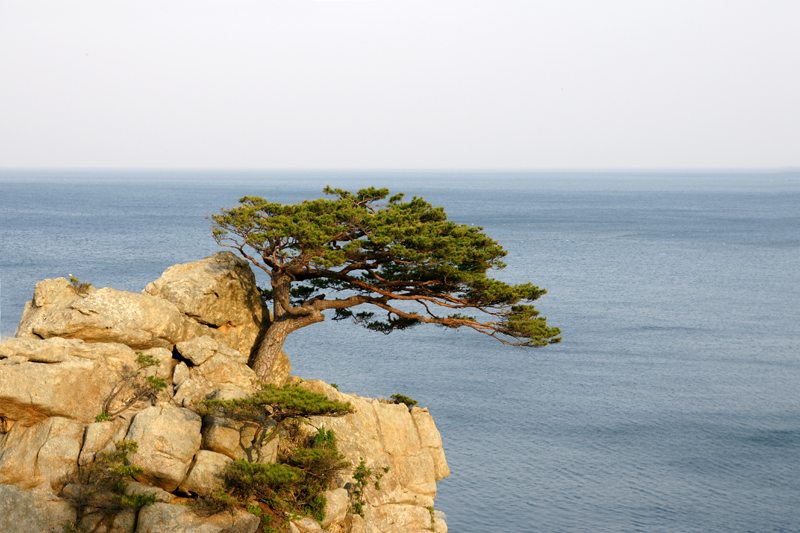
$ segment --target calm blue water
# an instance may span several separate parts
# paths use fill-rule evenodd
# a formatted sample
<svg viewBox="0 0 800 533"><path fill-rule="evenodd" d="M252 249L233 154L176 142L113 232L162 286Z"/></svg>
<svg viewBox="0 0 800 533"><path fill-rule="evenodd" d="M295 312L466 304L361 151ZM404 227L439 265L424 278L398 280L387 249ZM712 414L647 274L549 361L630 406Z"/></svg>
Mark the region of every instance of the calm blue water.
<svg viewBox="0 0 800 533"><path fill-rule="evenodd" d="M338 383L342 391L380 397L402 392L429 406L441 431L452 475L440 484L436 507L446 512L451 532L793 532L800 531L800 173L720 175L297 173L18 172L0 171L0 273L2 284L0 332L11 335L37 280L73 274L96 285L139 292L171 264L194 260L218 251L204 217L248 193L288 203L319 196L324 184L349 188L381 184L444 206L453 220L482 226L509 250L508 267L497 276L511 282L531 281L550 290L537 306L565 333L563 344L532 352L506 347L476 333L424 328L383 336L343 323L322 323L292 335L286 345L297 375Z"/></svg>

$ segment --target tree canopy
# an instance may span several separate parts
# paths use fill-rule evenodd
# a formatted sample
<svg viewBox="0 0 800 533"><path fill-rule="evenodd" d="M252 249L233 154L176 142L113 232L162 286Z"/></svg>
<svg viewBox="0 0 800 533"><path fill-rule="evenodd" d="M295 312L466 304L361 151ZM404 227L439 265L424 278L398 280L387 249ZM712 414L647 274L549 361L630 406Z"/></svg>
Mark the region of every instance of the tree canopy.
<svg viewBox="0 0 800 533"><path fill-rule="evenodd" d="M214 236L219 245L232 248L268 274L272 285L264 294L273 301L273 320L251 365L261 378L267 380L286 336L293 330L324 320L323 311L332 311L334 320L350 319L371 330L387 333L425 323L453 328L468 327L513 346L538 347L560 342L560 329L548 326L545 318L530 304L547 292L529 283L514 285L487 277L487 271L505 267L501 260L508 253L479 228L449 221L444 210L417 197L405 202L403 193L391 196L388 189L367 188L354 193L326 186L324 193L331 197L285 205L250 196L239 199L240 205L211 216ZM350 308L369 303L374 310L355 312Z"/></svg>

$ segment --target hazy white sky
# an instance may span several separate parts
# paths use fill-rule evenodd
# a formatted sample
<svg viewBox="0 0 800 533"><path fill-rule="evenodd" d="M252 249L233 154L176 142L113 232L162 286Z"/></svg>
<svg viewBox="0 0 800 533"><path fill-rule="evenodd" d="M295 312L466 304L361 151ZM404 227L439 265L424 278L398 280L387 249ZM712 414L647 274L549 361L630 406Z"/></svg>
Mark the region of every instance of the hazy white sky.
<svg viewBox="0 0 800 533"><path fill-rule="evenodd" d="M361 168L619 169L800 167L800 1L730 0L537 1L533 0L372 0L328 1L294 0L224 1L0 0L0 167Z"/></svg>

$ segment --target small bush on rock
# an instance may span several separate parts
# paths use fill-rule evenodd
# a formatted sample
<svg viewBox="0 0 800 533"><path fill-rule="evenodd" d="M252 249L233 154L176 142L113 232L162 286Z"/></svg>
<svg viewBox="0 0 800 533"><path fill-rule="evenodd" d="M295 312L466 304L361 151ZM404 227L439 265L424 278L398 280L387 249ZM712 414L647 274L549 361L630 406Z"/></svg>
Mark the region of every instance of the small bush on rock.
<svg viewBox="0 0 800 533"><path fill-rule="evenodd" d="M215 509L230 508L234 506L263 506L273 514L262 512L262 528L266 531L279 531L271 526L272 516L288 514L311 517L318 521L324 520L326 500L324 492L332 487L336 474L349 465L339 453L334 432L321 427L313 436L306 433L301 426L301 420L317 415L342 416L353 411L351 404L329 399L324 395L292 385L281 387L266 384L250 398L230 400L207 400L195 403L193 408L202 416L208 415L226 418L258 426L259 430L253 442L261 443L278 436L282 437L277 463L252 463L242 459L234 461L225 472L225 488L206 499L205 504ZM265 431L275 425L268 436ZM282 524L280 530L285 530L286 525Z"/></svg>
<svg viewBox="0 0 800 533"><path fill-rule="evenodd" d="M111 515L123 509L136 509L155 503L156 494L125 494L132 477L142 472L141 468L130 463L129 454L136 453L138 446L135 441L123 441L115 444L115 451L98 453L94 462L81 468L75 483L66 489L66 499L76 507L77 513L76 525L80 523L83 518L99 512Z"/></svg>
<svg viewBox="0 0 800 533"><path fill-rule="evenodd" d="M68 273L71 286L76 293L80 295L84 295L88 293L89 288L91 288L92 284L88 282L83 282L78 278Z"/></svg>
<svg viewBox="0 0 800 533"><path fill-rule="evenodd" d="M120 372L118 381L105 401L103 406L103 410L96 418L96 422L111 420L139 401L144 400L154 401L160 391L166 389L167 385L166 379L145 375L146 369L160 364L153 356L144 354L136 351L137 357L136 362L138 368L134 369L126 365Z"/></svg>

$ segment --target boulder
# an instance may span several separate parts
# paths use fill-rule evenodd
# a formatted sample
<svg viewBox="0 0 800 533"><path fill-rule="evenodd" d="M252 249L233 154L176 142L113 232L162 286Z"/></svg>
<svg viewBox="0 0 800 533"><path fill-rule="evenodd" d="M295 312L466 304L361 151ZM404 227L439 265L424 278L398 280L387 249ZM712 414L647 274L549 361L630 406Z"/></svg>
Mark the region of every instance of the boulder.
<svg viewBox="0 0 800 533"><path fill-rule="evenodd" d="M123 509L114 513L97 513L91 514L83 518L77 528L78 532L105 533L135 533L137 514L137 509Z"/></svg>
<svg viewBox="0 0 800 533"><path fill-rule="evenodd" d="M160 278L149 284L143 292L171 302L184 314L225 334L229 340L227 344L249 358L258 338L265 320L269 321L269 312L264 305L253 273L247 261L228 251L222 251L198 261L173 266L167 269Z"/></svg>
<svg viewBox="0 0 800 533"><path fill-rule="evenodd" d="M326 498L325 515L322 525L326 527L332 524L341 522L345 517L350 504L349 494L347 490L343 488L326 491L325 494Z"/></svg>
<svg viewBox="0 0 800 533"><path fill-rule="evenodd" d="M155 496L156 502L169 503L172 501L172 494L157 487L150 486L134 482L130 482L125 489L125 494L130 495L147 495L154 494Z"/></svg>
<svg viewBox="0 0 800 533"><path fill-rule="evenodd" d="M28 428L16 423L7 434L0 436L0 484L17 486L24 489L29 489L46 483L55 490L60 490L77 471L84 429L82 424L67 418L53 417L41 421Z"/></svg>
<svg viewBox="0 0 800 533"><path fill-rule="evenodd" d="M31 336L32 330L40 320L47 315L40 311L45 308L54 309L63 308L97 289L91 287L80 295L67 279L62 277L54 279L46 279L36 283L33 300L26 303L19 325L16 331L15 337Z"/></svg>
<svg viewBox="0 0 800 533"><path fill-rule="evenodd" d="M53 493L46 490L23 491L17 487L0 484L0 533L43 532L55 532L62 531L66 523L74 523L76 517L76 511L70 504L56 497Z"/></svg>
<svg viewBox="0 0 800 533"><path fill-rule="evenodd" d="M62 300L39 307L34 304L28 309L17 331L17 337L36 337L44 339L54 337L81 339L88 342L119 343L138 349L158 347L170 349L178 342L206 334L226 343L229 339L217 330L203 325L183 315L174 304L159 298L108 288L104 288L70 301Z"/></svg>
<svg viewBox="0 0 800 533"><path fill-rule="evenodd" d="M203 439L202 444L203 448L226 456L232 459L238 459L246 456L245 451L241 444L241 432L242 422L237 422L229 419L211 416L205 416L203 419L202 432Z"/></svg>
<svg viewBox="0 0 800 533"><path fill-rule="evenodd" d="M13 338L0 345L0 416L8 420L18 421L23 425L31 425L50 416L62 416L90 423L102 411L103 405L116 383L124 367L135 368L137 355L132 349L122 344L104 343L86 343L82 340L54 338L45 340L30 338L21 339ZM159 372L160 366L151 371Z"/></svg>
<svg viewBox="0 0 800 533"><path fill-rule="evenodd" d="M186 506L161 503L156 504L142 508L138 518L136 533L255 533L260 525L259 518L247 512L239 511L235 514L225 512L210 516L202 516L197 514L190 508Z"/></svg>
<svg viewBox="0 0 800 533"><path fill-rule="evenodd" d="M225 455L211 451L204 450L200 450L197 454L188 474L181 484L179 488L182 492L189 494L205 496L210 494L215 490L223 486L224 482L224 473L227 468L233 461Z"/></svg>
<svg viewBox="0 0 800 533"><path fill-rule="evenodd" d="M181 355L195 365L200 365L207 361L211 357L218 355L236 362L247 365L248 357L243 355L238 351L216 341L210 337L206 336L201 336L176 344L176 348Z"/></svg>
<svg viewBox="0 0 800 533"><path fill-rule="evenodd" d="M300 520L294 520L290 522L290 531L293 533L323 533L324 531L320 525L315 521L308 517L306 517Z"/></svg>
<svg viewBox="0 0 800 533"><path fill-rule="evenodd" d="M301 383L301 387L353 405L355 412L342 417L311 417L312 427L331 429L335 432L339 450L351 464L351 471L364 459L366 467L381 477L379 490L375 489L374 480L364 489L366 521L350 520L353 531L380 531L388 533L430 531L431 515L428 508L432 507L436 493L436 482L449 473L441 444L441 438L427 409L409 409L405 406L342 393L321 381L312 380ZM348 473L336 480L339 487L355 482Z"/></svg>
<svg viewBox="0 0 800 533"><path fill-rule="evenodd" d="M159 487L169 492L174 491L184 479L194 456L200 448L201 440L201 419L197 414L191 411L170 406L154 406L143 410L135 416L125 439L137 442L138 452L129 455L132 464L142 468L144 472L134 477L137 481Z"/></svg>
<svg viewBox="0 0 800 533"><path fill-rule="evenodd" d="M178 385L173 401L179 405L188 406L193 402L210 398L223 389L240 391L246 395L254 392L258 380L254 371L249 367L239 353L208 337L204 337L178 344L177 348L189 362L197 361L200 363L190 367L183 363L177 365L173 374L173 383Z"/></svg>
<svg viewBox="0 0 800 533"><path fill-rule="evenodd" d="M111 421L96 422L87 425L85 429L83 443L78 462L81 466L86 465L94 461L97 453L101 452L112 453L115 447L115 443L121 441L127 433L131 420L131 416L120 416Z"/></svg>

